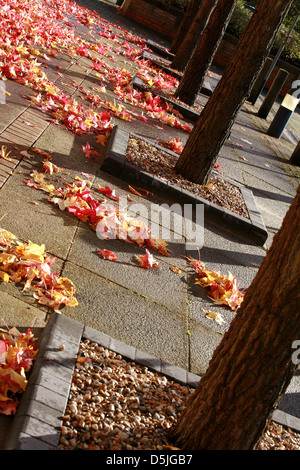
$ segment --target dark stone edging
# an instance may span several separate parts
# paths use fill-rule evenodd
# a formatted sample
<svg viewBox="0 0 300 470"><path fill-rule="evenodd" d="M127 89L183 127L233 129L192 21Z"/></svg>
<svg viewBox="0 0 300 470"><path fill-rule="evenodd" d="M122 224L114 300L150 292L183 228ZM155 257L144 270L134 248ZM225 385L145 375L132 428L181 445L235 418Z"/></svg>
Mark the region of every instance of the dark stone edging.
<svg viewBox="0 0 300 470"><path fill-rule="evenodd" d="M62 417L66 408L70 391L71 383L81 340L87 339L119 354L125 359L147 367L153 371L158 372L175 381L195 388L200 380L199 376L154 357L117 340L104 333L97 331L61 314L52 313L39 341L39 351L31 372L26 389L22 396L5 446L5 450L56 450L61 435L60 427L63 423Z"/></svg>
<svg viewBox="0 0 300 470"><path fill-rule="evenodd" d="M23 395L6 442L5 450L57 450L61 433L60 428L63 422L62 417L66 408L79 345L81 340L87 339L121 355L126 359L147 367L152 370L161 373L170 379L185 385L195 388L200 380L200 376L160 360L115 339L106 334L97 331L61 314L52 313L39 341L39 351L30 375L27 387ZM300 431L300 419L276 409L272 416L272 420L298 432Z"/></svg>
<svg viewBox="0 0 300 470"><path fill-rule="evenodd" d="M146 60L151 62L154 65L158 67L164 72L174 77L179 80L183 77L183 73L170 67L166 65L162 65L153 55L154 51L152 53L148 51L143 51L142 56L142 58ZM160 55L164 58L168 60L167 57L166 57L161 54L158 55Z"/></svg>
<svg viewBox="0 0 300 470"><path fill-rule="evenodd" d="M147 47L153 51L155 53L156 53L165 58L168 60L174 60L172 59L176 56L172 53L165 47L160 44L148 39L146 42Z"/></svg>
<svg viewBox="0 0 300 470"><path fill-rule="evenodd" d="M200 204L204 204L204 214L213 216L218 218L218 223L223 222L235 229L240 229L246 236L262 247L268 238L268 233L266 229L260 213L256 205L252 191L234 182L230 182L241 189L250 219L238 215L229 210L191 193L184 189L161 179L156 176L141 170L136 166L126 160L126 155L129 137L129 133L122 130L115 126L110 137L105 158L100 169L121 179L130 183L137 183L155 191L162 191L165 195L174 196L184 203ZM167 151L163 147L162 150ZM140 138L147 140L143 137Z"/></svg>

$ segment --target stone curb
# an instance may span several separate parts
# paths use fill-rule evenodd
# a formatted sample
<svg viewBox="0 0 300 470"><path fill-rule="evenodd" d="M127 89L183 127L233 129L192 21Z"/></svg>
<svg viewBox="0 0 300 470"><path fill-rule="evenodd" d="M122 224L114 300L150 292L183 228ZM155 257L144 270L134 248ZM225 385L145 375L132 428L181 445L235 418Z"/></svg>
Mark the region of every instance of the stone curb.
<svg viewBox="0 0 300 470"><path fill-rule="evenodd" d="M277 423L282 425L295 431L298 432L300 431L300 419L289 414L278 409L276 410L275 410L272 416L272 420Z"/></svg>
<svg viewBox="0 0 300 470"><path fill-rule="evenodd" d="M74 370L80 342L83 339L87 339L115 352L121 355L126 359L147 367L166 376L170 379L195 388L199 382L200 377L188 371L172 365L134 348L107 335L82 324L61 314L52 313L38 343L39 351L31 372L26 389L22 396L4 450L56 450L60 437L60 427L63 422L62 417L66 409Z"/></svg>
<svg viewBox="0 0 300 470"><path fill-rule="evenodd" d="M138 183L155 191L161 191L166 195L174 196L184 203L195 204L204 204L204 215L210 215L218 218L218 223L223 222L233 228L241 229L246 236L262 247L268 238L268 233L265 227L263 220L255 202L253 194L251 190L227 179L227 181L240 188L249 214L250 220L247 219L224 208L193 194L182 188L165 181L147 172L141 170L136 166L125 160L128 143L129 135L140 137L133 133L129 134L115 126L111 134L105 158L100 169L121 179L130 183ZM162 148L163 152L168 149ZM143 136L142 138L147 141ZM171 152L173 155L177 155Z"/></svg>
<svg viewBox="0 0 300 470"><path fill-rule="evenodd" d="M169 52L167 48L149 39L146 41L146 45L154 52L157 53L165 58L169 60L171 60L174 58L174 54L170 52Z"/></svg>

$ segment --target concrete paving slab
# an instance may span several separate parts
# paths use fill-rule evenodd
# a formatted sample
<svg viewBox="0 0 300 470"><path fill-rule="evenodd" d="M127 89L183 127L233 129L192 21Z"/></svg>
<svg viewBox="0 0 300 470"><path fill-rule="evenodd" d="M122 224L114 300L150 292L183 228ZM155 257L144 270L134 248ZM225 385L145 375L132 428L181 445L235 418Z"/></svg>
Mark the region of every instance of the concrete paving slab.
<svg viewBox="0 0 300 470"><path fill-rule="evenodd" d="M28 100L23 97L24 91L23 85L17 83L10 80L6 80L3 84L5 85L5 91L11 94L11 96L5 100L6 102L0 105L0 111L1 109L0 118L0 131L1 133L11 124L27 109L28 105ZM28 89L26 92L29 97L34 94L33 90Z"/></svg>
<svg viewBox="0 0 300 470"><path fill-rule="evenodd" d="M265 248L256 246L240 238L234 237L229 233L219 227L214 226L210 223L205 223L206 230L204 236L205 243L204 252L201 249L201 259L204 259L208 266L217 259L220 261L220 254L224 260L227 259L227 262L233 265L238 265L248 267L253 269L257 269L265 256ZM226 247L222 248L222 243L226 243ZM198 258L196 251L193 256Z"/></svg>
<svg viewBox="0 0 300 470"><path fill-rule="evenodd" d="M184 368L188 367L187 357L188 353L187 316L184 312L181 314L162 305L125 288L107 279L101 277L70 262L66 262L63 274L72 279L77 287L76 297L80 306L67 310L65 315L85 325L100 331L121 341L154 356ZM181 338L180 341L174 341L174 337Z"/></svg>
<svg viewBox="0 0 300 470"><path fill-rule="evenodd" d="M21 327L39 327L43 328L46 324L46 310L41 309L36 305L36 301L30 297L30 299L27 297L22 299L18 297L19 293L18 287L14 286L7 292L6 287L9 287L1 282L0 299L0 305L1 319L3 319L7 325ZM3 323L0 328L4 328Z"/></svg>
<svg viewBox="0 0 300 470"><path fill-rule="evenodd" d="M222 334L217 334L212 330L197 322L193 322L191 319L190 324L190 370L194 373L201 376L204 374L208 367L212 356L214 351L221 341L222 339Z"/></svg>
<svg viewBox="0 0 300 470"><path fill-rule="evenodd" d="M80 176L82 172L86 173L93 174L97 171L101 164L101 158L96 158L92 160L87 158L84 153L82 147L84 145L89 141L91 146L100 153L102 150L93 137L81 136L75 135L62 126L51 124L36 142L35 146L50 153L53 163L64 170L63 174L66 179L69 172L73 177L75 173ZM43 161L45 157L34 155L34 161L41 162ZM39 170L41 172L41 164Z"/></svg>
<svg viewBox="0 0 300 470"><path fill-rule="evenodd" d="M104 278L109 279L115 283L150 299L178 312L182 313L186 311L187 303L186 285L183 279L184 275L179 276L174 274L170 269L170 265L164 262L161 256L159 263L159 268L155 268L151 270L144 269L139 267L138 262L133 258L142 254L145 254L145 250L140 249L134 245L117 240L99 240L94 231L83 229L79 229L76 234L68 257L68 260L77 265L99 275ZM115 262L103 259L98 254L98 249L107 249L115 252L118 258ZM154 258L157 259L156 256L154 251Z"/></svg>
<svg viewBox="0 0 300 470"><path fill-rule="evenodd" d="M77 221L66 213L58 213L59 209L47 201L45 195L33 190L31 198L28 191L25 200L22 196L24 192L23 186L19 185L20 190L17 196L15 190L7 188L5 192L1 192L0 197L0 201L1 207L5 208L4 217L2 221L2 227L15 234L18 238L22 238L25 241L31 240L38 244L45 244L47 251L56 256L63 258L66 256L75 233L77 225ZM20 216L15 216L17 210ZM34 204L34 201L38 203L38 205ZM25 188L30 190L31 188Z"/></svg>

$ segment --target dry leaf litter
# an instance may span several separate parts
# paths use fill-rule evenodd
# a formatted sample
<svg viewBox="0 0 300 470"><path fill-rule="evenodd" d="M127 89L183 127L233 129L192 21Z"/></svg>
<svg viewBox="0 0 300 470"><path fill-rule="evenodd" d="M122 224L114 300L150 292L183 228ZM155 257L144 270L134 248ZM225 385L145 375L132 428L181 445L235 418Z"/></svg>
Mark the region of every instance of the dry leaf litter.
<svg viewBox="0 0 300 470"><path fill-rule="evenodd" d="M192 182L184 178L174 170L178 157L161 149L142 139L135 137L130 137L126 157L127 160L141 169L175 185L177 185L190 192L227 209L244 217L249 218L248 212L242 195L238 187L217 176L211 175L206 185L200 185Z"/></svg>
<svg viewBox="0 0 300 470"><path fill-rule="evenodd" d="M63 420L58 450L159 450L176 449L169 437L171 427L175 424L180 414L184 409L186 399L193 393L193 389L171 380L162 375L136 363L125 360L122 356L86 339L80 343L78 355L69 397ZM300 435L271 421L259 444L259 450L300 450Z"/></svg>

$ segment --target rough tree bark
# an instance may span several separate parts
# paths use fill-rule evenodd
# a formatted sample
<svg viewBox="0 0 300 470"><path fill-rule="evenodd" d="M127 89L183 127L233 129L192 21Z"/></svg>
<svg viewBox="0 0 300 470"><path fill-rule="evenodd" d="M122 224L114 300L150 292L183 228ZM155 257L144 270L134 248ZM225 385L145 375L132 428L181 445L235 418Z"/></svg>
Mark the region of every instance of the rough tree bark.
<svg viewBox="0 0 300 470"><path fill-rule="evenodd" d="M179 99L189 105L193 105L196 98L202 86L210 65L221 41L231 17L233 11L238 0L220 0L211 14L207 25L196 47L193 52L191 57L185 69L184 73L176 90L175 95Z"/></svg>
<svg viewBox="0 0 300 470"><path fill-rule="evenodd" d="M221 79L198 119L176 164L176 170L187 179L200 184L205 184L213 168L220 149L229 134L235 118L249 93L250 89L264 62L279 28L293 0L260 0L253 15L237 45L235 53L226 68Z"/></svg>
<svg viewBox="0 0 300 470"><path fill-rule="evenodd" d="M288 211L281 227L274 238L272 245L246 294L240 309L213 355L206 372L200 381L172 432L174 440L181 449L198 450L254 450L274 410L296 371L298 361L293 359L293 354L298 353L292 343L300 338L300 312L299 308L300 276L300 188Z"/></svg>
<svg viewBox="0 0 300 470"><path fill-rule="evenodd" d="M203 0L190 0L187 7L186 11L181 22L178 30L172 42L170 49L170 53L176 54L179 47L183 41L190 27Z"/></svg>
<svg viewBox="0 0 300 470"><path fill-rule="evenodd" d="M171 67L175 69L180 71L184 70L200 37L206 26L208 22L210 16L214 8L218 2L218 0L203 0L191 25L184 39L179 47L173 60L172 59Z"/></svg>

